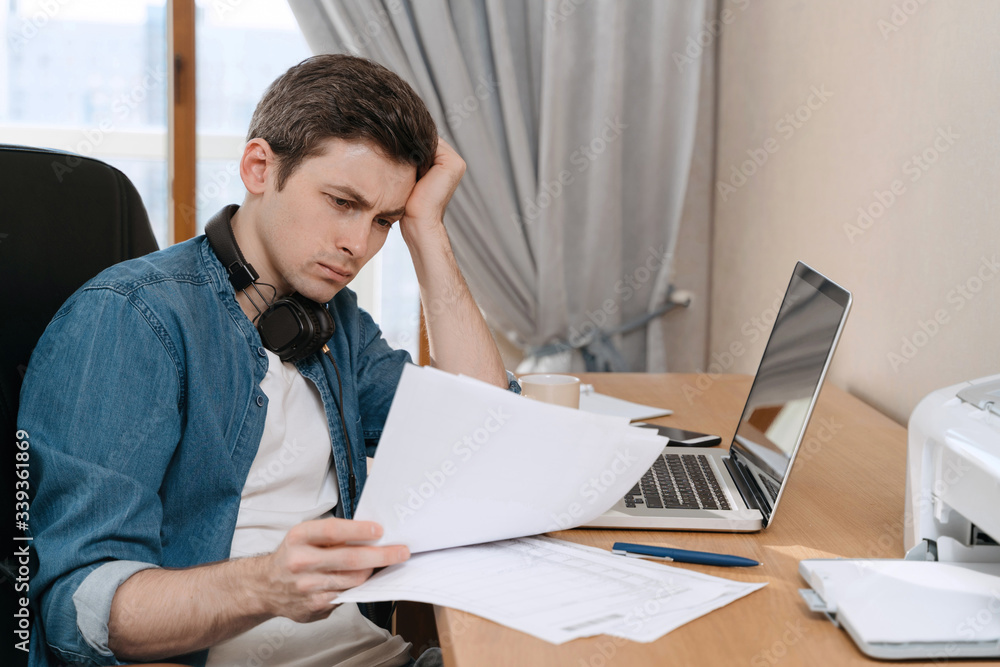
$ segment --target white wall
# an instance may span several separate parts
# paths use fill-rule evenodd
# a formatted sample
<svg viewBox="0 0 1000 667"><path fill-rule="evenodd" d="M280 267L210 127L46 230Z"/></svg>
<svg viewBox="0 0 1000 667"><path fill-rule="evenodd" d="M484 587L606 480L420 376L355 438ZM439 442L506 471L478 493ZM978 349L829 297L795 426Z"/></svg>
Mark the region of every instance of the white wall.
<svg viewBox="0 0 1000 667"><path fill-rule="evenodd" d="M843 2L739 0L722 3L733 14L721 37L709 358L726 371L753 373L765 339L749 343L756 321L783 290L796 260L803 260L854 292L855 303L829 379L904 423L918 400L935 388L1000 371L1000 219L1000 4L984 0L847 0ZM722 353L733 343L743 343L748 351L730 360ZM870 212L859 220L859 207Z"/></svg>

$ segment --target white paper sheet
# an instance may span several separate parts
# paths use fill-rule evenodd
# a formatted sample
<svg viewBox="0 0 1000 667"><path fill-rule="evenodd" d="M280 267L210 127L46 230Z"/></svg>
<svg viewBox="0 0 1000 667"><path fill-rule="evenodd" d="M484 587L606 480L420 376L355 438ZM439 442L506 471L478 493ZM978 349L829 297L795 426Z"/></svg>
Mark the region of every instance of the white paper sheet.
<svg viewBox="0 0 1000 667"><path fill-rule="evenodd" d="M405 562L382 570L362 585L341 594L336 602L367 602L402 599L437 604L470 612L556 644L581 637L607 634L647 643L694 619L766 585L735 582L657 563L613 555L603 550L548 538L524 538L417 554Z"/></svg>
<svg viewBox="0 0 1000 667"><path fill-rule="evenodd" d="M579 409L597 414L624 417L633 422L671 415L673 411L669 409L655 407L624 400L598 393L594 390L593 385L582 383Z"/></svg>
<svg viewBox="0 0 1000 667"><path fill-rule="evenodd" d="M377 544L406 544L412 553L536 534L575 527L591 520L613 506L647 471L668 441L651 430L631 428L626 420L533 401L494 386L427 367L407 366L402 374L368 479L358 503L355 519L376 521L384 527L384 536Z"/></svg>

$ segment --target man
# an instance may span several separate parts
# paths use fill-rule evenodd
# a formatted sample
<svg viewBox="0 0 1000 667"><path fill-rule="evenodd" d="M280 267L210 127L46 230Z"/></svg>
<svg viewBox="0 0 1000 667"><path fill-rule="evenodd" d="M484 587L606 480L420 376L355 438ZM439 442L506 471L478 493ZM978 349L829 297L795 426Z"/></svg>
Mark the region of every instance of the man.
<svg viewBox="0 0 1000 667"><path fill-rule="evenodd" d="M103 664L166 659L191 664L408 665L408 644L370 623L354 605L334 605L338 592L363 582L374 570L407 559L405 546L364 546L382 533L378 524L350 520L365 477L365 454L372 455L408 354L390 348L346 285L381 247L397 219L416 268L434 365L517 391L456 265L443 223L444 211L466 167L455 151L438 137L429 113L407 83L375 63L346 56L315 56L292 68L270 86L254 113L239 170L248 193L241 207L228 207L215 216L230 227L246 260L260 275L254 286L237 293L212 246L203 236L110 268L75 293L57 313L33 353L22 394L19 424L32 441L32 534L40 565L31 586L36 622L31 641L31 664ZM264 347L255 325L267 303L295 292L327 306L336 326L326 354L314 354L291 364Z"/></svg>

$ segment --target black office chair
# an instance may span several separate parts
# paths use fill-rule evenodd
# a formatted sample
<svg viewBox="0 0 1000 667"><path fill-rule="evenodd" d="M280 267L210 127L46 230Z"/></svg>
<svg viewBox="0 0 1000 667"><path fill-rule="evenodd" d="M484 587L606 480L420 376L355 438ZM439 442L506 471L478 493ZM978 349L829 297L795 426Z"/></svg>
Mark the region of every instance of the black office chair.
<svg viewBox="0 0 1000 667"><path fill-rule="evenodd" d="M24 595L14 590L18 564L13 556L15 537L24 535L15 528L13 512L15 497L15 451L13 443L21 382L33 348L55 312L77 288L108 266L158 249L143 203L131 182L122 172L98 160L62 152L20 146L0 145L0 187L4 188L0 204L0 398L0 442L8 442L0 472L0 506L9 512L0 523L0 597L3 601L4 654L10 646L16 619L13 615L18 598ZM27 661L25 653L13 649L3 665L24 665Z"/></svg>

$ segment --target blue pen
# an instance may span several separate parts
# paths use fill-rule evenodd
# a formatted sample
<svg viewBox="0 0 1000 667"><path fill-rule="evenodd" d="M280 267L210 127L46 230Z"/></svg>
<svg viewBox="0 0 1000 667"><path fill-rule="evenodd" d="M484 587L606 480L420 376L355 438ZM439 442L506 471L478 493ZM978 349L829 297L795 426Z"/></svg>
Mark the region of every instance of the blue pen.
<svg viewBox="0 0 1000 667"><path fill-rule="evenodd" d="M632 557L652 557L676 562L729 567L745 567L761 565L757 561L737 556L645 545L638 544L615 542L612 548L612 553Z"/></svg>

